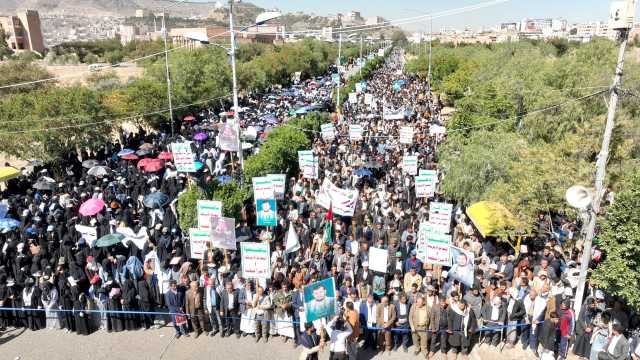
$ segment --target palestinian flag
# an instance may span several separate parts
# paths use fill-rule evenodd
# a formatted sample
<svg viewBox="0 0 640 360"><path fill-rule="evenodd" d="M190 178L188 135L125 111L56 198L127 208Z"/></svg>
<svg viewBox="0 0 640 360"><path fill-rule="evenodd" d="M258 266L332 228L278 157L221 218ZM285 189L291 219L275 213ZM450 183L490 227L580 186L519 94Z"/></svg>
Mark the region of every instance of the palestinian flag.
<svg viewBox="0 0 640 360"><path fill-rule="evenodd" d="M328 244L332 244L332 239L333 239L332 235L333 223L333 213L332 206L330 203L330 207L327 213L324 218L325 222L324 235L323 234L324 242Z"/></svg>

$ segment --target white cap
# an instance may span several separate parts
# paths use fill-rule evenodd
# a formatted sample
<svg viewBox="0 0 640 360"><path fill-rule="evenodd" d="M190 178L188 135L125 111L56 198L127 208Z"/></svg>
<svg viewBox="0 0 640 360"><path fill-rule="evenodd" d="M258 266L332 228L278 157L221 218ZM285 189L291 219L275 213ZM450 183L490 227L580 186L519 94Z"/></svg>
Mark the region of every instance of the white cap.
<svg viewBox="0 0 640 360"><path fill-rule="evenodd" d="M604 294L602 290L596 290L595 294L595 298L600 300L604 300L605 298Z"/></svg>

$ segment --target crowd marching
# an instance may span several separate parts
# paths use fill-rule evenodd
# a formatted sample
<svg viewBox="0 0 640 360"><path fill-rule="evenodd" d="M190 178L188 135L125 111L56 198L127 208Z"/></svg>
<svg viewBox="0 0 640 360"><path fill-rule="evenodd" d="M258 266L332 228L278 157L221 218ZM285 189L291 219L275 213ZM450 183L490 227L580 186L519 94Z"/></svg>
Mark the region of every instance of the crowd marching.
<svg viewBox="0 0 640 360"><path fill-rule="evenodd" d="M208 110L186 120L181 129L180 140L195 139L191 146L199 171L186 175L171 163L170 143L179 141L161 133L122 134L121 138L96 150L70 154L56 168L33 162L30 172L7 181L0 206L0 330L19 326L33 330L55 329L87 335L99 329L115 332L173 324L177 337L199 336L248 337L266 343L276 337L301 349L301 358L315 359L327 348L331 359L356 359L360 349L369 348L384 352L403 351L429 358L441 353L454 358L467 357L475 346L485 346L497 353L518 346L543 359L565 359L571 352L582 359L640 359L637 331L640 321L633 308L588 284L579 316L573 312L581 254L575 223L551 214L540 214L533 237L517 247L492 237L482 237L459 204L448 204L436 188L440 178L437 151L446 138L441 102L431 94L427 81L404 73L404 52L388 49L385 63L351 93L338 114L317 133L299 176L289 178L272 215L268 202L247 203L237 224L238 243L230 249L207 246L201 258L194 258L188 230L179 227L176 199L188 186L205 186L212 181L236 181L229 175L241 165L219 146L228 115L219 116ZM284 118L295 113L325 109L336 89L330 76L305 81L298 86L244 99L243 129L258 140L276 126L289 126ZM243 249L265 245L269 268L266 276L251 278ZM444 241L444 247L428 247L426 238ZM257 226L268 222L271 215L276 226ZM423 180L432 186L425 191Z"/></svg>

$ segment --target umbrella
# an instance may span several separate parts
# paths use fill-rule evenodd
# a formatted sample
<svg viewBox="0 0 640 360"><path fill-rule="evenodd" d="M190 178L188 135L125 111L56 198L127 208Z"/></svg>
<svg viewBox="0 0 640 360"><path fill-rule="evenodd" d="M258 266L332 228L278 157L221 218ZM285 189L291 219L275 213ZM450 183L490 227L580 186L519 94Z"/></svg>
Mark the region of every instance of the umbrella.
<svg viewBox="0 0 640 360"><path fill-rule="evenodd" d="M228 175L224 175L222 176L218 176L216 179L219 183L225 185L223 184L230 183L232 180L233 182L233 177Z"/></svg>
<svg viewBox="0 0 640 360"><path fill-rule="evenodd" d="M33 186L33 188L37 189L38 190L46 190L53 191L56 187L55 180L45 176L39 178Z"/></svg>
<svg viewBox="0 0 640 360"><path fill-rule="evenodd" d="M197 141L203 141L207 139L208 137L208 135L207 134L203 132L199 132L194 135L193 139Z"/></svg>
<svg viewBox="0 0 640 360"><path fill-rule="evenodd" d="M191 115L188 115L184 117L183 120L189 122L195 121L195 117Z"/></svg>
<svg viewBox="0 0 640 360"><path fill-rule="evenodd" d="M149 159L152 161L147 162L144 166L145 173L146 172L155 172L160 170L164 168L164 160L158 159Z"/></svg>
<svg viewBox="0 0 640 360"><path fill-rule="evenodd" d="M138 156L145 156L151 154L151 151L149 150L139 150L134 153Z"/></svg>
<svg viewBox="0 0 640 360"><path fill-rule="evenodd" d="M104 176L108 175L111 169L109 167L103 166L93 166L87 173L87 174L98 177L99 176Z"/></svg>
<svg viewBox="0 0 640 360"><path fill-rule="evenodd" d="M301 108L295 111L295 114L298 115L302 115L306 114L308 110L304 107L302 108Z"/></svg>
<svg viewBox="0 0 640 360"><path fill-rule="evenodd" d="M102 199L92 198L83 203L80 207L79 213L84 216L91 216L95 215L101 211L105 208L105 204Z"/></svg>
<svg viewBox="0 0 640 360"><path fill-rule="evenodd" d="M21 224L21 222L15 219L9 218L1 218L0 221L0 230L11 230L17 227Z"/></svg>
<svg viewBox="0 0 640 360"><path fill-rule="evenodd" d="M114 245L121 242L125 237L124 235L117 233L113 233L115 234L108 234L98 239L95 244L95 247L106 247Z"/></svg>
<svg viewBox="0 0 640 360"><path fill-rule="evenodd" d="M125 148L117 153L117 156L122 157L135 153L135 151L131 149Z"/></svg>
<svg viewBox="0 0 640 360"><path fill-rule="evenodd" d="M267 114L260 119L264 121L267 123L272 124L276 124L278 123L278 119L272 114Z"/></svg>
<svg viewBox="0 0 640 360"><path fill-rule="evenodd" d="M212 131L217 129L217 125L211 124L206 124L202 126L202 129L209 130L211 130Z"/></svg>
<svg viewBox="0 0 640 360"><path fill-rule="evenodd" d="M384 167L379 162L375 161L371 161L364 164L364 167L371 169L376 169Z"/></svg>
<svg viewBox="0 0 640 360"><path fill-rule="evenodd" d="M148 158L144 158L139 161L137 165L138 168L144 168L147 164L156 159Z"/></svg>
<svg viewBox="0 0 640 360"><path fill-rule="evenodd" d="M154 149L154 145L153 145L149 143L143 143L139 148L139 150L147 150L152 151Z"/></svg>
<svg viewBox="0 0 640 360"><path fill-rule="evenodd" d="M0 181L6 181L17 177L21 175L21 171L13 167L2 167L4 168L0 168Z"/></svg>
<svg viewBox="0 0 640 360"><path fill-rule="evenodd" d="M127 160L138 160L139 158L138 156L133 153L131 153L121 156L122 159Z"/></svg>
<svg viewBox="0 0 640 360"><path fill-rule="evenodd" d="M172 152L161 152L158 156L157 158L159 159L166 160L171 160L173 159L173 155Z"/></svg>
<svg viewBox="0 0 640 360"><path fill-rule="evenodd" d="M194 164L196 171L197 171L203 168L204 166L204 164L203 163L199 161L195 161Z"/></svg>
<svg viewBox="0 0 640 360"><path fill-rule="evenodd" d="M364 168L360 168L356 170L355 169L355 173L358 177L371 176L372 174L372 172L368 169Z"/></svg>
<svg viewBox="0 0 640 360"><path fill-rule="evenodd" d="M165 205L168 201L168 199L169 199L167 195L161 192L153 192L153 193L146 195L143 200L143 203L146 207L151 208L161 207Z"/></svg>
<svg viewBox="0 0 640 360"><path fill-rule="evenodd" d="M93 160L86 160L82 162L82 167L87 168L85 169L90 169L96 166L100 165L100 162L92 159Z"/></svg>
<svg viewBox="0 0 640 360"><path fill-rule="evenodd" d="M233 111L229 111L225 112L221 112L219 115L220 116L224 116L233 117L235 115Z"/></svg>

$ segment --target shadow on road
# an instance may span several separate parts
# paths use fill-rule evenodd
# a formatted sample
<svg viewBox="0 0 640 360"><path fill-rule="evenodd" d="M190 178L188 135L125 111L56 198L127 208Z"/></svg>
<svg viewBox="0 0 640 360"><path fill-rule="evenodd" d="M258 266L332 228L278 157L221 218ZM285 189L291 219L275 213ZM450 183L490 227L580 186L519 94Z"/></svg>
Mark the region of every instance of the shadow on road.
<svg viewBox="0 0 640 360"><path fill-rule="evenodd" d="M19 336L27 330L24 328L20 328L18 329L14 329L2 331L0 334L0 346L6 343Z"/></svg>

